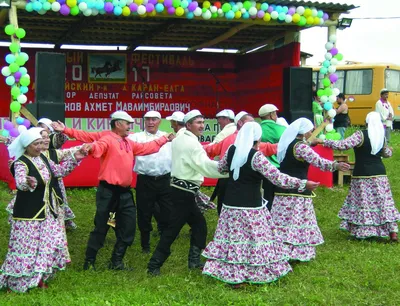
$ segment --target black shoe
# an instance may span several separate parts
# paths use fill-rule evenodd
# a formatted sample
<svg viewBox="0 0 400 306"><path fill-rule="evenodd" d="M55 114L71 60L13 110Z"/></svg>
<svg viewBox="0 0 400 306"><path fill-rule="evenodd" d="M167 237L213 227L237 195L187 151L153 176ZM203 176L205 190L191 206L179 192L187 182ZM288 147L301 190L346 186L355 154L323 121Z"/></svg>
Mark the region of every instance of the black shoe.
<svg viewBox="0 0 400 306"><path fill-rule="evenodd" d="M142 232L140 233L141 237L141 241L142 253L150 253L150 232Z"/></svg>
<svg viewBox="0 0 400 306"><path fill-rule="evenodd" d="M110 270L123 271L132 271L135 270L131 267L128 267L123 264L125 263L118 263L116 266L114 263L110 262L108 266L108 267Z"/></svg>
<svg viewBox="0 0 400 306"><path fill-rule="evenodd" d="M142 248L142 253L145 254L150 254L150 248Z"/></svg>
<svg viewBox="0 0 400 306"><path fill-rule="evenodd" d="M169 254L167 256L156 249L149 262L147 267L148 269L147 271L148 275L155 276L161 275L160 274L160 269L167 258L168 258Z"/></svg>
<svg viewBox="0 0 400 306"><path fill-rule="evenodd" d="M153 269L148 269L147 272L148 275L153 277L160 276L161 272L160 274L160 268L155 268Z"/></svg>
<svg viewBox="0 0 400 306"><path fill-rule="evenodd" d="M203 269L204 265L201 261L200 259L201 253L202 250L196 246L192 245L190 247L188 258L188 268L191 269Z"/></svg>
<svg viewBox="0 0 400 306"><path fill-rule="evenodd" d="M128 247L125 243L118 241L117 241L114 247L110 263L108 267L109 269L116 270L120 270L131 271L134 269L125 266L123 262L123 259L125 254Z"/></svg>
<svg viewBox="0 0 400 306"><path fill-rule="evenodd" d="M85 271L90 270L96 271L95 262L91 260L85 260L83 267L84 272Z"/></svg>

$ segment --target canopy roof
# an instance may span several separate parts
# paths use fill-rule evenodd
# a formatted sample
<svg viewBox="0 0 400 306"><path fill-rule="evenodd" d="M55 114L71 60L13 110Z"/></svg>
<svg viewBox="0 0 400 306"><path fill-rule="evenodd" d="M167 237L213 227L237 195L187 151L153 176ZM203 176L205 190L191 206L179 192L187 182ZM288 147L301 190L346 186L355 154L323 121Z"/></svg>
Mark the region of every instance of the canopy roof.
<svg viewBox="0 0 400 306"><path fill-rule="evenodd" d="M226 49L237 49L243 52L268 43L272 40L283 37L287 31L298 31L303 29L295 24L279 23L275 21L266 22L261 19L231 19L219 18L207 20L194 18L190 20L183 17L164 15L143 18L136 16L130 16L100 15L87 17L82 15L74 16L66 16L50 11L43 15L33 12L28 12L23 9L18 9L18 25L26 30L27 34L22 42L29 43L50 43L59 46L63 44L102 45L111 45L128 46L132 51L138 46L154 46L187 47L192 51L206 47ZM356 6L312 1L292 1L270 0L267 4L285 5L289 6L293 5L314 6L328 13L331 19L335 19L339 14L355 8ZM7 11L3 9L0 13L0 25L7 24ZM1 30L0 40L8 41L9 37Z"/></svg>

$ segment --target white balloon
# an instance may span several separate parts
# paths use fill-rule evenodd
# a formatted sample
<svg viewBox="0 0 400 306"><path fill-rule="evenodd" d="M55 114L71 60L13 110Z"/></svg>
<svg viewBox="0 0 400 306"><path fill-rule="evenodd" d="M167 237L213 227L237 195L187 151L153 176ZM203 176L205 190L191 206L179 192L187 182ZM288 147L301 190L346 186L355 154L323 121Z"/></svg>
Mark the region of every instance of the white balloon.
<svg viewBox="0 0 400 306"><path fill-rule="evenodd" d="M148 4L148 0L143 0L143 5L144 5Z"/></svg>
<svg viewBox="0 0 400 306"><path fill-rule="evenodd" d="M197 7L193 12L195 16L199 17L200 15L201 17L202 11L203 10L199 7Z"/></svg>
<svg viewBox="0 0 400 306"><path fill-rule="evenodd" d="M210 11L208 10L202 14L203 19L208 20L210 19L212 15Z"/></svg>
<svg viewBox="0 0 400 306"><path fill-rule="evenodd" d="M241 8L240 10L242 14L246 13L248 11L244 8Z"/></svg>
<svg viewBox="0 0 400 306"><path fill-rule="evenodd" d="M27 101L27 96L23 94L22 94L17 97L17 101L21 104L25 104Z"/></svg>
<svg viewBox="0 0 400 306"><path fill-rule="evenodd" d="M328 41L325 45L325 49L329 51L330 50L333 48L333 43L329 42Z"/></svg>
<svg viewBox="0 0 400 306"><path fill-rule="evenodd" d="M320 97L321 102L324 103L328 102L328 96L324 95Z"/></svg>
<svg viewBox="0 0 400 306"><path fill-rule="evenodd" d="M83 12L84 16L88 16L86 17L91 16L92 12L92 9L89 8L84 11Z"/></svg>
<svg viewBox="0 0 400 306"><path fill-rule="evenodd" d="M47 11L44 9L42 9L38 11L38 14L42 15L46 14Z"/></svg>
<svg viewBox="0 0 400 306"><path fill-rule="evenodd" d="M249 15L251 16L255 16L257 13L257 8L255 7L250 7L248 13L249 11Z"/></svg>
<svg viewBox="0 0 400 306"><path fill-rule="evenodd" d="M237 2L236 5L240 11L243 7L243 3L241 2Z"/></svg>
<svg viewBox="0 0 400 306"><path fill-rule="evenodd" d="M334 128L332 123L328 124L325 128L326 132L331 132Z"/></svg>
<svg viewBox="0 0 400 306"><path fill-rule="evenodd" d="M326 135L325 134L321 134L321 136L320 134L318 138L322 140L325 140L326 139Z"/></svg>
<svg viewBox="0 0 400 306"><path fill-rule="evenodd" d="M331 60L333 56L332 55L330 52L327 52L325 55L325 59L327 60Z"/></svg>
<svg viewBox="0 0 400 306"><path fill-rule="evenodd" d="M218 9L216 6L211 6L210 9L211 13L216 13Z"/></svg>
<svg viewBox="0 0 400 306"><path fill-rule="evenodd" d="M313 8L311 9L312 13L312 16L315 17L317 16L318 12L315 8Z"/></svg>
<svg viewBox="0 0 400 306"><path fill-rule="evenodd" d="M335 34L333 34L329 36L329 42L334 43L336 43L337 38Z"/></svg>
<svg viewBox="0 0 400 306"><path fill-rule="evenodd" d="M335 65L331 65L328 69L328 72L331 73L331 74L336 72L336 66Z"/></svg>
<svg viewBox="0 0 400 306"><path fill-rule="evenodd" d="M19 134L20 134L27 130L26 126L22 125L20 125L19 124L18 129Z"/></svg>
<svg viewBox="0 0 400 306"><path fill-rule="evenodd" d="M87 4L88 3L82 2L78 5L79 10L83 12L88 9Z"/></svg>
<svg viewBox="0 0 400 306"><path fill-rule="evenodd" d="M333 88L333 91L336 96L340 94L340 90L337 88Z"/></svg>
<svg viewBox="0 0 400 306"><path fill-rule="evenodd" d="M6 77L11 75L11 72L8 66L6 66L2 68L1 71L2 75Z"/></svg>
<svg viewBox="0 0 400 306"><path fill-rule="evenodd" d="M332 103L336 102L337 98L336 100L336 95L332 94L333 95L330 95L328 99L330 103L331 102Z"/></svg>
<svg viewBox="0 0 400 306"><path fill-rule="evenodd" d="M217 12L220 16L221 13L223 13L222 9L218 9Z"/></svg>
<svg viewBox="0 0 400 306"><path fill-rule="evenodd" d="M60 3L56 2L53 2L51 5L51 7L52 11L57 12L59 11L61 7Z"/></svg>
<svg viewBox="0 0 400 306"><path fill-rule="evenodd" d="M330 118L334 118L336 115L336 110L334 109L330 109L327 113Z"/></svg>
<svg viewBox="0 0 400 306"><path fill-rule="evenodd" d="M325 21L323 18L320 18L319 23L319 25L323 25Z"/></svg>
<svg viewBox="0 0 400 306"><path fill-rule="evenodd" d="M275 20L277 19L279 15L277 11L273 11L272 13L271 11L271 18Z"/></svg>
<svg viewBox="0 0 400 306"><path fill-rule="evenodd" d="M99 11L97 9L93 8L92 11L92 16L95 16L99 14Z"/></svg>
<svg viewBox="0 0 400 306"><path fill-rule="evenodd" d="M291 23L292 21L292 16L290 15L286 15L285 18L285 22L287 23Z"/></svg>
<svg viewBox="0 0 400 306"><path fill-rule="evenodd" d="M146 12L146 7L143 5L139 5L137 9L137 13L140 15L144 15Z"/></svg>
<svg viewBox="0 0 400 306"><path fill-rule="evenodd" d="M336 58L332 58L330 62L332 66L333 65L337 65L338 64L338 60Z"/></svg>
<svg viewBox="0 0 400 306"><path fill-rule="evenodd" d="M298 6L300 7L297 7L296 12L297 13L300 15L303 15L305 10L306 9L302 6Z"/></svg>
<svg viewBox="0 0 400 306"><path fill-rule="evenodd" d="M126 2L127 6L128 6L133 3L133 0L126 0Z"/></svg>
<svg viewBox="0 0 400 306"><path fill-rule="evenodd" d="M30 79L30 75L29 74L25 74L24 76Z"/></svg>

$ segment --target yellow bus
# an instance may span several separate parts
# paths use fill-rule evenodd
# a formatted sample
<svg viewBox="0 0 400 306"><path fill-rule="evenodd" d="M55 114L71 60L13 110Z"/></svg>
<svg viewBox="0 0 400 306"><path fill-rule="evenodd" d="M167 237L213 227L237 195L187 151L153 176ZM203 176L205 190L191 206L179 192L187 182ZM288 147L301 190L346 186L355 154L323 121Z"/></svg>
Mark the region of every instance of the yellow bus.
<svg viewBox="0 0 400 306"><path fill-rule="evenodd" d="M349 108L349 114L352 124L359 125L364 125L367 113L374 110L376 102L380 99L380 89L387 88L389 92L389 97L388 99L392 106L395 114L394 119L395 125L400 126L400 66L389 64L350 63L345 65L337 66L336 74L338 75L338 80L335 85L341 92L345 94ZM318 79L319 75L318 71L320 67L313 67L313 81L317 84L317 89L323 86L318 86L320 80Z"/></svg>

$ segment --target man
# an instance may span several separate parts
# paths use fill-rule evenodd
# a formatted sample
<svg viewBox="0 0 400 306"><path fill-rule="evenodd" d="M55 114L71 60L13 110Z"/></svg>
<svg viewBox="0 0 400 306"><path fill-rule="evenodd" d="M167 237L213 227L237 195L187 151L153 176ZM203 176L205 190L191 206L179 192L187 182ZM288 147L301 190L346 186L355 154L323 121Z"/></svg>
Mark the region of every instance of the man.
<svg viewBox="0 0 400 306"><path fill-rule="evenodd" d="M135 155L146 155L158 152L161 146L170 139L165 136L144 144L135 143L128 138L130 126L134 121L130 115L123 111L116 111L111 116L111 131L104 131L91 133L68 128L59 122L51 124L55 130L81 141L88 142L98 140L89 146L90 154L97 158L101 158L100 162L99 179L100 183L96 193L96 212L94 220L95 228L90 234L87 246L83 270L95 269L95 262L98 251L102 248L109 228L108 221L111 214L115 213L116 220L115 231L117 239L108 268L116 270L125 270L123 259L127 249L133 242L136 228L136 210L131 190L133 161Z"/></svg>
<svg viewBox="0 0 400 306"><path fill-rule="evenodd" d="M259 110L259 115L262 120L260 124L262 129L262 134L261 141L275 144L278 143L281 136L286 128L283 126L276 123L278 118L277 113L278 109L275 105L271 104L264 104ZM274 192L275 188L273 184L267 179L263 179L264 199L268 201L267 206L269 210L271 210L274 197ZM266 157L275 167L279 168L279 163L277 159L276 155Z"/></svg>
<svg viewBox="0 0 400 306"><path fill-rule="evenodd" d="M192 110L185 115L184 119L186 130L183 134L173 140L172 144L171 197L174 209L171 215L168 228L163 232L158 245L153 255L148 264L148 273L151 275L159 275L161 267L170 254L170 248L183 226L188 223L192 229L189 254L188 259L188 267L191 269L203 267L200 261L201 250L205 248L207 232L206 220L195 202L195 195L203 181L205 176L213 178L227 177L227 175L221 175L217 170L218 165L216 161L210 160L199 142L198 137L203 133L204 127L204 119L201 113L197 110Z"/></svg>
<svg viewBox="0 0 400 306"><path fill-rule="evenodd" d="M392 107L388 99L389 92L388 89L384 88L380 91L380 96L381 96L380 100L377 101L375 107L375 111L379 113L385 129L385 137L387 142L389 143L390 141L390 137L391 131L393 127L394 112Z"/></svg>
<svg viewBox="0 0 400 306"><path fill-rule="evenodd" d="M223 157L230 146L233 145L236 139L238 132L245 123L254 121L254 117L246 112L242 111L235 116L234 121L236 125L237 129L234 133L230 135L217 144L213 144L204 146L204 148L210 158L213 158L217 156ZM218 201L217 206L218 216L221 212L225 193L226 185L226 181L221 180L221 183L219 179L218 186ZM263 152L264 155L269 156L277 153L277 144L264 143L260 143L259 150Z"/></svg>
<svg viewBox="0 0 400 306"><path fill-rule="evenodd" d="M184 118L185 114L183 112L177 111L170 116L167 116L166 118L169 122L170 120L171 127L174 131L176 135L177 136L183 133L186 129L185 130Z"/></svg>
<svg viewBox="0 0 400 306"><path fill-rule="evenodd" d="M334 127L337 132L341 135L341 140L345 139L344 138L345 131L348 126L349 123L348 108L347 104L345 102L345 95L341 92L337 97L337 104L339 105L337 109L336 110L336 115L334 119Z"/></svg>
<svg viewBox="0 0 400 306"><path fill-rule="evenodd" d="M217 143L221 141L236 131L236 125L234 121L235 116L233 111L229 109L225 109L216 114L216 118L221 130L216 136L212 143Z"/></svg>
<svg viewBox="0 0 400 306"><path fill-rule="evenodd" d="M170 144L166 144L156 153L145 156L136 156L134 170L137 174L136 193L138 227L141 235L141 245L143 253L150 253L150 232L153 230L151 220L157 203L160 213L155 215L158 225L159 232L162 232L167 226L172 204L170 200L169 190L171 166L171 151ZM144 131L130 135L128 138L139 143L146 143L152 140L158 139L168 134L159 130L159 126L161 122L161 116L159 112L155 111L149 111L144 116Z"/></svg>

